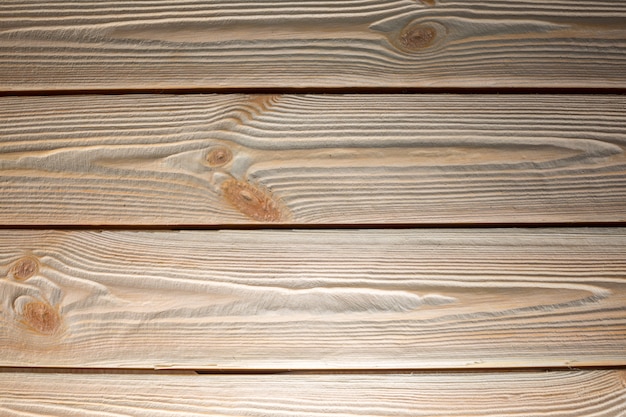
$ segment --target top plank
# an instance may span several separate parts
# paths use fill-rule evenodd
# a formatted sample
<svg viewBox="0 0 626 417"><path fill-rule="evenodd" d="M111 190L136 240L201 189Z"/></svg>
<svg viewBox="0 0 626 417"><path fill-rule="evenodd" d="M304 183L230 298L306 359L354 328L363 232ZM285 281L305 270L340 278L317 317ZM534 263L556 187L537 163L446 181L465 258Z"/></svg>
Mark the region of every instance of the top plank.
<svg viewBox="0 0 626 417"><path fill-rule="evenodd" d="M57 1L5 0L0 5L0 91L33 91L87 89L243 88L442 87L454 88L519 87L555 87L622 88L626 86L626 2L599 0L485 1L407 0L326 0L232 2L224 0L190 0L182 2L155 0Z"/></svg>

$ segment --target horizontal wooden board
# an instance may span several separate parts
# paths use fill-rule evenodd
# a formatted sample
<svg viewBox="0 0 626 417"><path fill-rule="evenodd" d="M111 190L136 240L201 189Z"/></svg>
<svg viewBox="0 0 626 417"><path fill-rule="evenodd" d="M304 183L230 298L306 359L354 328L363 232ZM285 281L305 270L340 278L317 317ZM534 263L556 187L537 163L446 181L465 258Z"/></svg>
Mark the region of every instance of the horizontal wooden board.
<svg viewBox="0 0 626 417"><path fill-rule="evenodd" d="M469 0L461 2L448 0L303 0L296 3L290 0L235 2L225 0L147 1L112 0L96 2L61 0L55 2L26 0L3 0L0 6L0 90L9 90L184 88L389 87L626 87L626 3L622 1L592 0L495 1Z"/></svg>
<svg viewBox="0 0 626 417"><path fill-rule="evenodd" d="M196 95L188 96L149 95L139 96L0 97L0 224L9 225L221 225L255 223L311 224L372 223L454 224L463 223L570 222L626 222L626 96L349 95L345 96L303 95Z"/></svg>
<svg viewBox="0 0 626 417"><path fill-rule="evenodd" d="M626 417L626 373L622 371L592 371L582 372L557 372L441 374L325 375L189 375L185 376L11 373L0 373L0 412L4 417L69 416L202 416L418 416L486 416L617 417Z"/></svg>
<svg viewBox="0 0 626 417"><path fill-rule="evenodd" d="M626 365L626 228L574 229L540 229L247 231L109 232L4 230L0 232L0 366L225 369L388 369Z"/></svg>

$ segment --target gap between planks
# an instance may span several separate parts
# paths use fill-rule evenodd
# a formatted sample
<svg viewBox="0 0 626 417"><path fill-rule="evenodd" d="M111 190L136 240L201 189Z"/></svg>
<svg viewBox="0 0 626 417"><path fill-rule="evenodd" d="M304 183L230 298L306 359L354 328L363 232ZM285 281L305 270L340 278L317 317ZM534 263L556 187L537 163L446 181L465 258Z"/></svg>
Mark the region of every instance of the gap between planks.
<svg viewBox="0 0 626 417"><path fill-rule="evenodd" d="M501 95L575 95L626 95L626 87L600 88L575 87L567 88L552 87L540 88L495 88L491 87L483 88L447 88L429 87L419 88L389 87L378 87L364 88L360 87L328 88L287 88L201 88L179 89L172 88L168 89L113 89L109 88L95 89L43 90L0 90L0 97L9 96L54 96L73 95L77 96L84 95L137 95L154 94L171 95L232 94L265 95L295 94L302 95L343 95L347 94L386 95L392 94L401 95Z"/></svg>
<svg viewBox="0 0 626 417"><path fill-rule="evenodd" d="M599 222L523 223L460 223L442 224L434 223L430 224L414 223L401 224L397 223L388 224L382 223L322 224L324 223L306 224L225 224L214 225L192 224L150 224L144 225L124 224L106 225L102 224L86 225L58 224L6 225L0 224L0 230L43 230L86 231L102 231L106 230L121 231L198 231L243 230L388 230L398 230L463 229L501 229L505 228L522 229L536 229L549 228L553 229L586 228L620 228L626 226L626 222Z"/></svg>
<svg viewBox="0 0 626 417"><path fill-rule="evenodd" d="M300 369L296 370L282 369L226 369L222 370L208 369L158 369L136 368L101 368L61 367L0 367L0 376L4 374L19 373L27 374L31 373L78 374L101 374L122 375L127 374L150 375L277 375L421 375L444 374L467 375L489 373L532 373L617 371L626 372L626 365L618 366L582 366L524 367L494 368L493 367L475 368L469 369L465 368L415 369L335 369L331 370L315 369Z"/></svg>

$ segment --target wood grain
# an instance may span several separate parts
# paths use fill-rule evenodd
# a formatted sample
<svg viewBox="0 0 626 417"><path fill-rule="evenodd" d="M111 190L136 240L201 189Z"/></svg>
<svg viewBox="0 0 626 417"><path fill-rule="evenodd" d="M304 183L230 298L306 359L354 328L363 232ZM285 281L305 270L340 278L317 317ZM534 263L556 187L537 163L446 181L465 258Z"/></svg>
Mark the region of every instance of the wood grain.
<svg viewBox="0 0 626 417"><path fill-rule="evenodd" d="M590 0L496 1L469 0L461 2L444 0L303 0L297 3L289 0L234 2L224 0L142 1L115 0L92 2L62 0L58 1L4 0L0 5L0 89L7 91L23 90L215 88L358 87L587 87L625 88L626 84L626 3L622 1Z"/></svg>
<svg viewBox="0 0 626 417"><path fill-rule="evenodd" d="M353 95L341 96L305 95L267 96L227 95L148 96L0 97L0 222L5 225L221 225L256 223L312 224L372 223L455 224L461 223L626 222L626 96L608 96Z"/></svg>
<svg viewBox="0 0 626 417"><path fill-rule="evenodd" d="M66 416L70 415L115 417L120 416L313 416L489 416L508 417L517 416L588 417L626 417L626 391L624 371L597 371L577 372L567 371L544 373L403 374L389 375L204 375L200 376L114 375L0 373L0 413L6 417Z"/></svg>
<svg viewBox="0 0 626 417"><path fill-rule="evenodd" d="M536 229L251 231L109 232L4 230L0 234L0 366L13 366L178 369L392 369L626 365L626 228L591 229Z"/></svg>

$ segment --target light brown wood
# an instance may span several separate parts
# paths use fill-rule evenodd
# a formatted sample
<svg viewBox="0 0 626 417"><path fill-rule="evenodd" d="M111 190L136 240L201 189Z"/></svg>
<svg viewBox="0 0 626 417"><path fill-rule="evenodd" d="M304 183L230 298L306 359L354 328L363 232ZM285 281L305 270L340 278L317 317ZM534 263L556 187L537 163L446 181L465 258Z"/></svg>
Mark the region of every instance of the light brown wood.
<svg viewBox="0 0 626 417"><path fill-rule="evenodd" d="M626 87L626 3L622 1L592 0L494 1L472 0L460 2L444 0L366 0L299 1L279 0L234 3L226 0L150 1L139 2L114 0L85 3L68 0L54 1L4 0L0 6L0 90L10 90L179 88L394 87Z"/></svg>
<svg viewBox="0 0 626 417"><path fill-rule="evenodd" d="M411 223L626 222L626 96L349 95L345 96L301 95L271 96L224 95L150 96L94 96L2 97L0 103L0 218L3 225L221 225L253 223L322 224L361 223Z"/></svg>
<svg viewBox="0 0 626 417"><path fill-rule="evenodd" d="M0 417L75 416L284 416L626 417L626 227L584 228L582 224L626 224L626 95L608 95L626 90L626 1L596 0L305 0L295 1L157 0L8 0L0 2ZM330 229L342 225L375 224L387 230ZM450 225L456 228L388 229L393 225ZM416 94L313 95L303 93L389 93L402 91ZM457 228L496 224L542 228ZM313 226L295 231L268 229L274 225ZM512 93L516 95L426 94L452 92ZM110 95L167 92L179 95ZM545 228L550 223L570 225L565 228Z"/></svg>
<svg viewBox="0 0 626 417"><path fill-rule="evenodd" d="M387 369L626 365L626 230L621 228L540 229L394 230L116 232L3 230L0 234L0 366L128 368L253 369Z"/></svg>
<svg viewBox="0 0 626 417"><path fill-rule="evenodd" d="M563 417L626 417L626 387L624 371L597 371L577 372L558 372L386 375L201 375L191 376L0 373L0 413L5 417L66 416L70 415L91 416L249 416L407 416Z"/></svg>

